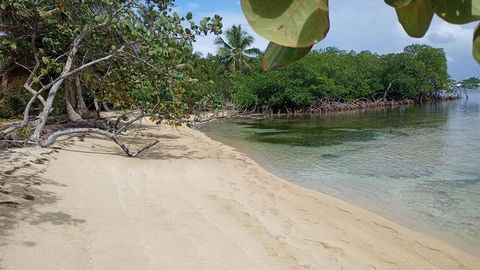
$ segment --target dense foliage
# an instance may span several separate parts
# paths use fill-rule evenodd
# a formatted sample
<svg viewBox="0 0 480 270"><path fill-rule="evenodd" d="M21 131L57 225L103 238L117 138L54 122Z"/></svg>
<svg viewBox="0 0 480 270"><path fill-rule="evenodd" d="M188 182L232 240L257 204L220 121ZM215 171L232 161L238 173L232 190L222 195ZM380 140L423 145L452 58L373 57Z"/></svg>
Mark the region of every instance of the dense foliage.
<svg viewBox="0 0 480 270"><path fill-rule="evenodd" d="M442 49L438 49L423 45L412 45L405 48L404 52L395 54L379 55L366 51L358 53L352 51L348 52L332 48L312 52L300 61L287 67L267 73L258 71L260 64L258 60L256 71L236 79L234 99L236 104L243 109L250 109L279 111L284 111L309 108L325 101L351 102L359 99L372 101L379 100L420 99L450 90L445 53Z"/></svg>
<svg viewBox="0 0 480 270"><path fill-rule="evenodd" d="M0 58L0 68L2 79L2 94L0 101L3 117L24 108L24 122L18 128L24 127L33 120L39 122L34 124L35 132L31 139L37 142L50 112L66 111L70 120L75 121L90 117L91 108L95 105L98 111L100 103L113 105L118 109L137 109L158 115L162 118L183 117L188 110L183 101L186 87L197 82L190 77L195 57L192 52L192 44L198 35L221 34L221 18L217 15L213 18L206 17L196 24L191 13L181 16L173 10L174 0L151 0L143 1L103 0L99 1L79 0L46 0L42 1L24 0L4 0L0 5ZM36 119L29 119L29 115L38 112Z"/></svg>

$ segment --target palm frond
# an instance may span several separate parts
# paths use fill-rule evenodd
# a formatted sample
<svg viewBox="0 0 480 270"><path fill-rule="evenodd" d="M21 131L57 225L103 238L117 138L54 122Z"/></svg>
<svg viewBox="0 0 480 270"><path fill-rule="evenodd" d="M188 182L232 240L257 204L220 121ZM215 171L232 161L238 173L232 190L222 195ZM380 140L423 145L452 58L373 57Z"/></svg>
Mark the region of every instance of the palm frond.
<svg viewBox="0 0 480 270"><path fill-rule="evenodd" d="M262 52L260 49L256 48L252 48L244 50L244 52L246 55L253 56L257 56L263 53Z"/></svg>
<svg viewBox="0 0 480 270"><path fill-rule="evenodd" d="M247 62L252 58L262 53L259 49L255 48L248 48L253 45L254 41L254 37L249 34L246 30L242 29L242 25L234 25L225 31L224 38L220 37L217 37L214 42L217 47L217 53L221 58L222 63L227 67L231 69L237 71L248 70L251 68Z"/></svg>
<svg viewBox="0 0 480 270"><path fill-rule="evenodd" d="M214 41L214 44L218 46L223 46L223 47L228 49L232 49L232 47L221 37L216 37Z"/></svg>

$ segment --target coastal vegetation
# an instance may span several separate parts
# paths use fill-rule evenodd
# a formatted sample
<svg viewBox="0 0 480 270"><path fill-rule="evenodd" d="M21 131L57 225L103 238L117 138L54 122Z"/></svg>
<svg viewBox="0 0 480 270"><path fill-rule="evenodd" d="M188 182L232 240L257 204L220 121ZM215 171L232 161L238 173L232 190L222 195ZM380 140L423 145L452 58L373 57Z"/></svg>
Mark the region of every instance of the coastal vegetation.
<svg viewBox="0 0 480 270"><path fill-rule="evenodd" d="M287 67L267 73L256 71L238 78L234 98L235 103L242 109L279 112L287 112L295 110L306 110L312 112L332 102L346 103L367 102L374 104L391 104L396 101L412 101L440 100L451 97L445 93L453 91L449 86L449 76L447 72L447 61L443 50L425 45L416 44L407 47L400 53L380 55L367 51L360 52L344 51L334 48L328 48L312 52L300 61Z"/></svg>
<svg viewBox="0 0 480 270"><path fill-rule="evenodd" d="M141 110L141 117L150 114L160 120L184 117L187 110L181 100L187 85L196 83L190 76L194 59L192 44L199 35L216 34L221 32L221 16L206 17L196 23L191 12L181 16L173 10L173 1L54 1L6 0L0 4L0 29L3 34L0 40L0 47L3 93L1 97L2 116L24 115L21 122L2 130L4 136L26 137L29 142L46 146L53 142L57 135L69 134L69 131L61 131L44 140L45 127L51 115L66 113L69 121L76 122L91 118L98 118L102 104L105 110L111 105L118 109ZM118 120L113 130L105 131L96 126L69 130L74 133L98 133L119 142L116 138L126 127L118 128ZM122 119L129 125L142 117L130 118L122 114Z"/></svg>
<svg viewBox="0 0 480 270"><path fill-rule="evenodd" d="M111 139L122 147L128 155L135 155L117 139L127 127L147 115L157 123L164 121L180 123L189 115L203 111L234 110L244 112L291 113L387 106L418 102L456 98L459 91L473 88L479 84L452 82L448 74L445 52L439 48L416 44L406 47L403 52L381 55L366 51L358 52L329 48L311 51L315 42L319 41L328 33L328 1L317 0L313 6L305 1L292 1L267 12L262 1L242 1L243 11L256 32L272 41L264 53L253 46L254 39L239 25L234 25L222 34L221 16L217 15L195 21L191 12L180 15L175 10L173 1L55 1L5 0L0 5L0 70L2 85L0 93L0 118L21 118L20 122L4 127L0 135L5 139L48 146L60 136L77 133L96 133ZM458 24L477 20L477 14L465 14L463 4L442 6L435 2L428 14L410 14L404 7L418 8L417 1L386 1L398 9L399 20L410 35L419 36L425 32L435 11L443 19ZM216 35L217 54L204 57L193 52L193 44L198 36ZM122 112L116 120L100 119L100 112L112 109ZM301 29L282 21L294 4L300 6L291 14ZM62 123L64 115L73 126L66 130L60 127L49 129L50 124ZM312 21L320 21L320 31L311 31L311 21L304 14L310 14ZM264 20L275 11L279 18L268 22ZM280 69L273 68L300 61ZM155 141L144 145L149 148ZM272 31L272 27L283 30ZM479 5L474 1L472 7Z"/></svg>
<svg viewBox="0 0 480 270"><path fill-rule="evenodd" d="M384 54L313 46L324 38L330 30L328 0L284 0L196 1L152 0L0 0L0 269L407 269L477 269L480 264L480 143L480 93L467 96L480 88L480 78L472 77L456 82L449 74L445 49L414 43L399 51ZM480 0L384 0L396 9L399 21L409 35L419 37L427 31L434 14L451 23L462 24L480 20ZM244 25L223 26L221 15L197 18L188 9L204 14L210 7L238 7L239 2L254 31L271 41L266 50L255 48L254 34ZM195 51L195 42L207 35L214 53L205 55ZM480 30L473 35L473 57L480 59ZM374 8L365 8L379 24ZM446 102L466 96L462 101ZM229 117L228 121L209 121Z"/></svg>

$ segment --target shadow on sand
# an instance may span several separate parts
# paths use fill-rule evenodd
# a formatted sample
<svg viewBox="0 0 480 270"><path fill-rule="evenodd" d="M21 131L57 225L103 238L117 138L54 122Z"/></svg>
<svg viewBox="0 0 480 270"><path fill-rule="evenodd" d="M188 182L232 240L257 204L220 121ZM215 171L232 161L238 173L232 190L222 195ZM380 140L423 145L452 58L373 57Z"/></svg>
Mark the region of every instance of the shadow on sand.
<svg viewBox="0 0 480 270"><path fill-rule="evenodd" d="M39 156L31 155L26 151L22 151L9 150L0 153L0 248L3 248L13 241L8 236L22 223L27 223L33 225L39 225L45 223L49 223L55 225L70 225L74 226L86 222L86 220L75 218L64 212L43 212L38 210L36 206L41 205L52 205L59 201L59 196L53 192L48 191L46 187L51 186L66 187L66 185L45 178L41 175L45 171L48 164L54 157L54 153L59 152L56 150L47 150ZM21 244L27 247L32 247L38 245L33 241L26 239ZM2 259L0 256L0 266Z"/></svg>

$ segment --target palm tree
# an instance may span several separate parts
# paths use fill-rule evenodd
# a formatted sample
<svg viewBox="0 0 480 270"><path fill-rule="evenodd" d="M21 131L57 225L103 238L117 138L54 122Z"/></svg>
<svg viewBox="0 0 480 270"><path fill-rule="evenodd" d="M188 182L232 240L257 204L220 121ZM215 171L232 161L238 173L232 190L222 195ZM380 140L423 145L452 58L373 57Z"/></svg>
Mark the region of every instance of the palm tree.
<svg viewBox="0 0 480 270"><path fill-rule="evenodd" d="M254 42L254 38L239 25L233 25L232 27L226 30L225 35L226 41L221 37L217 37L214 44L218 46L217 53L220 57L223 64L222 71L229 69L239 73L250 69L248 62L253 58L262 53L260 49L251 47Z"/></svg>

